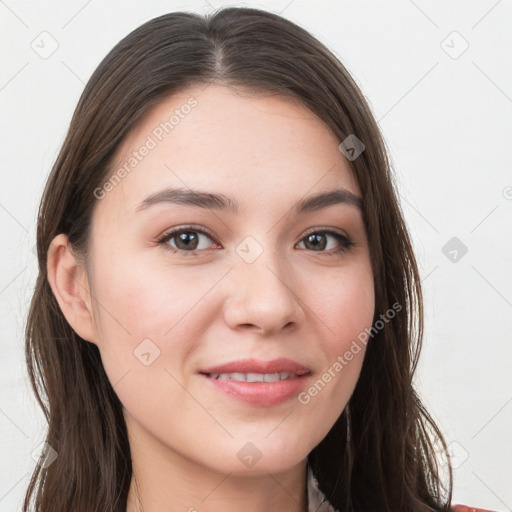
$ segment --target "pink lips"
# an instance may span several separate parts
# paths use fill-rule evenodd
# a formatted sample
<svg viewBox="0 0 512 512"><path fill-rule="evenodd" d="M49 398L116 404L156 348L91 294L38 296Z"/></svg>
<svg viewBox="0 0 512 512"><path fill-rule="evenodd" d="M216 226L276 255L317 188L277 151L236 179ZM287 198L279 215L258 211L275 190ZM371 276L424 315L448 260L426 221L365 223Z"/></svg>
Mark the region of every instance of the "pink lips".
<svg viewBox="0 0 512 512"><path fill-rule="evenodd" d="M215 389L244 402L254 405L266 407L277 405L299 394L303 388L310 371L305 366L286 358L282 358L269 361L250 359L245 359L205 369L200 372ZM245 374L250 373L266 374L283 373L296 374L291 378L270 382L248 382L229 379L220 380L209 376L225 373L241 373Z"/></svg>

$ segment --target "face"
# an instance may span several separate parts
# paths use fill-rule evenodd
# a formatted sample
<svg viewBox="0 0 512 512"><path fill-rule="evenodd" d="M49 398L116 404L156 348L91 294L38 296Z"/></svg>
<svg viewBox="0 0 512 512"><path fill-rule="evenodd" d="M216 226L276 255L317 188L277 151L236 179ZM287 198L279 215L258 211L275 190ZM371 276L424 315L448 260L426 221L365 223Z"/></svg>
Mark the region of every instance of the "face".
<svg viewBox="0 0 512 512"><path fill-rule="evenodd" d="M125 141L117 156L114 177L96 192L98 199L93 216L87 270L94 315L94 337L90 341L98 345L107 374L123 406L131 443L176 463L181 461L224 473L279 472L298 464L323 439L345 407L356 384L364 355L364 347L344 358L359 334L371 326L374 310L373 280L367 240L360 205L360 190L334 136L322 121L294 100L273 95L248 95L217 84L189 89L167 99L146 116ZM314 196L331 193L322 200L308 201Z"/></svg>

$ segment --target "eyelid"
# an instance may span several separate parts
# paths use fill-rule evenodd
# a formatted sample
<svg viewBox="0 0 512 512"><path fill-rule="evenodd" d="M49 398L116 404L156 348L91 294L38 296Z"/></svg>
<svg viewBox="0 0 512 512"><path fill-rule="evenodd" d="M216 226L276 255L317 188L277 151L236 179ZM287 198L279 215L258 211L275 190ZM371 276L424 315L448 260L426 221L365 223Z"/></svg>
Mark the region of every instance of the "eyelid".
<svg viewBox="0 0 512 512"><path fill-rule="evenodd" d="M330 234L334 233L339 235L342 236L348 240L351 240L348 234L344 231L339 228L329 227L324 227L320 226L318 227L314 227L307 230L301 236L300 241L304 238L310 234L317 233L325 233Z"/></svg>
<svg viewBox="0 0 512 512"><path fill-rule="evenodd" d="M165 231L162 235L158 236L155 242L163 245L177 234L181 232L191 231L200 233L205 235L212 239L215 244L220 245L216 239L212 231L202 226L191 224L185 224L187 225L176 226L170 229ZM196 251L186 251L176 250L182 252L196 253Z"/></svg>

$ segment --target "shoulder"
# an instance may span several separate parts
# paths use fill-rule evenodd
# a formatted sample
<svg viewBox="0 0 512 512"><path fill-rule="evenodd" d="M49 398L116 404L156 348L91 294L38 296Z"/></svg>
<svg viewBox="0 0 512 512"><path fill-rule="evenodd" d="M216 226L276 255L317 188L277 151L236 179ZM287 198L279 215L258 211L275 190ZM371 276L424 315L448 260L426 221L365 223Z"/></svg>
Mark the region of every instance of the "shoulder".
<svg viewBox="0 0 512 512"><path fill-rule="evenodd" d="M451 507L451 512L493 512L488 510L470 507L463 505L455 505Z"/></svg>

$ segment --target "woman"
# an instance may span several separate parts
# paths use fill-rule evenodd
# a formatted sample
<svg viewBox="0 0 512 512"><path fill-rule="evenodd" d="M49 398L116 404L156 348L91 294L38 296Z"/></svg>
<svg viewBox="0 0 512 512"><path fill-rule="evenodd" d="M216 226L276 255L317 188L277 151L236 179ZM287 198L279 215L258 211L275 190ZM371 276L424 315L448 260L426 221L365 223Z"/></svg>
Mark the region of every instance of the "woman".
<svg viewBox="0 0 512 512"><path fill-rule="evenodd" d="M325 47L304 30L277 15L253 9L228 8L209 17L177 12L151 20L124 38L103 60L85 88L41 201L37 238L39 274L27 324L26 349L31 382L49 423L46 452L59 454L36 468L25 499L24 511L33 503L39 511L305 511L447 511L451 509L451 469L437 463L436 448L446 449L443 437L415 394L412 381L421 346L422 302L417 267L394 191L384 144L366 101L344 67Z"/></svg>

